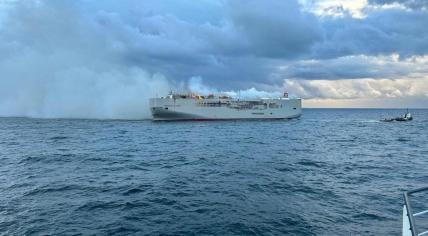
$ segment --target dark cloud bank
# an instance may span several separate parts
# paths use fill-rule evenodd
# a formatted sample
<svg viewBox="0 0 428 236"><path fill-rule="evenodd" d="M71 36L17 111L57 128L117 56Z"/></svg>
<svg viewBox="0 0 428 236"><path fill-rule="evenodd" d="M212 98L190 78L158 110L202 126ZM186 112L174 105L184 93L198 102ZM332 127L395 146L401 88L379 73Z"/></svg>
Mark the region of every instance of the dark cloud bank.
<svg viewBox="0 0 428 236"><path fill-rule="evenodd" d="M209 86L222 90L255 88L271 90L282 86L284 79L319 79L386 78L413 72L412 67L401 61L428 53L428 33L426 26L428 15L425 4L414 1L369 1L374 6L380 6L394 2L400 3L408 9L386 8L381 10L367 9L365 18L354 18L345 12L343 17L318 16L306 11L295 1L151 1L20 1L4 3L0 9L0 66L0 116L67 117L114 118L137 118L148 117L146 98L164 93L173 88L184 88L191 77L200 77ZM379 64L376 57L397 55L398 61L391 62L395 69ZM419 73L427 73L422 68Z"/></svg>

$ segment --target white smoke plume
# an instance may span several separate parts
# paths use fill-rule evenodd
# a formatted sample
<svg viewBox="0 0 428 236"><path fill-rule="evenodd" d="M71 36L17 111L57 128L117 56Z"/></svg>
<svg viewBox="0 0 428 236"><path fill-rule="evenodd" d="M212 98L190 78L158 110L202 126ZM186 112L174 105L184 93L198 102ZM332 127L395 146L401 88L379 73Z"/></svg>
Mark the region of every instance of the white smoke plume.
<svg viewBox="0 0 428 236"><path fill-rule="evenodd" d="M114 28L114 24L106 24L111 28L106 28L105 21L115 18L101 13L96 16L88 16L84 14L76 7L61 1L55 2L51 1L47 4L42 1L21 1L4 15L0 21L0 54L0 116L18 116L52 118L105 118L138 119L149 117L148 98L160 94L167 93L170 85L165 77L159 74L147 72L140 67L130 66L123 60L122 55L129 48L126 29Z"/></svg>
<svg viewBox="0 0 428 236"><path fill-rule="evenodd" d="M133 28L120 17L112 13L97 11L88 14L80 7L80 3L44 1L22 1L9 4L5 12L4 5L0 22L0 52L2 56L0 60L0 116L18 116L48 118L93 118L134 119L149 118L148 98L163 95L173 88L179 87L155 71L148 72L145 68L145 62L130 61L129 55L135 55L134 50L143 47L144 40L139 40L138 28ZM279 96L280 93L273 94L252 88L240 91L225 91L221 93L241 98ZM189 90L205 94L222 92L202 85L202 79L196 77L189 80Z"/></svg>
<svg viewBox="0 0 428 236"><path fill-rule="evenodd" d="M193 77L189 79L188 85L188 89L189 91L205 95L210 94L222 94L230 96L236 98L250 99L253 98L272 98L279 97L283 95L283 93L276 91L269 91L271 92L258 90L256 88L252 88L236 91L231 90L225 91L219 91L218 89L212 88L203 84L203 81L201 77Z"/></svg>

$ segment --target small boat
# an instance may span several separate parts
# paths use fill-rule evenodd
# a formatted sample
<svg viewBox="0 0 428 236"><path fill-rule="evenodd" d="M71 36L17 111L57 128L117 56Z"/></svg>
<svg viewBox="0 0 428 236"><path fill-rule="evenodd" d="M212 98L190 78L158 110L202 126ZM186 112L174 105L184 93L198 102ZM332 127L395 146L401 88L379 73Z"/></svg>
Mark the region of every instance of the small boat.
<svg viewBox="0 0 428 236"><path fill-rule="evenodd" d="M413 119L411 113L408 112L408 109L404 116L395 118L396 121L409 121Z"/></svg>
<svg viewBox="0 0 428 236"><path fill-rule="evenodd" d="M408 108L406 112L403 116L394 118L386 118L379 120L383 122L402 121L411 121L413 119L411 114L408 110Z"/></svg>

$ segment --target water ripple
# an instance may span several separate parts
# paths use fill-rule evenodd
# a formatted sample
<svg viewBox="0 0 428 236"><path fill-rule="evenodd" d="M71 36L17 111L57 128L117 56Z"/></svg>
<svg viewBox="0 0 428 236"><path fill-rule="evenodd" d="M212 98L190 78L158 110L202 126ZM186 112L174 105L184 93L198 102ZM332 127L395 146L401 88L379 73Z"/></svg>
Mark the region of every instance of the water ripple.
<svg viewBox="0 0 428 236"><path fill-rule="evenodd" d="M427 110L415 110L413 122L388 124L376 121L385 114L399 112L392 110L305 109L304 114L300 119L288 121L158 122L142 121L86 120L52 120L17 118L0 118L0 227L4 235L275 235L398 235L401 230L401 192L407 189L424 186L428 180L426 174L426 157L428 153Z"/></svg>

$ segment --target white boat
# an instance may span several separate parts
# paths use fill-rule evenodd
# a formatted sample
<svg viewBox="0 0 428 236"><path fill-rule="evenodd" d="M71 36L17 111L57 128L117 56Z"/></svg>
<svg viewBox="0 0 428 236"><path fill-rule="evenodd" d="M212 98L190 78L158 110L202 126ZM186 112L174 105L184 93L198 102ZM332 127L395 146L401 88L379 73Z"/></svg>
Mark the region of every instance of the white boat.
<svg viewBox="0 0 428 236"><path fill-rule="evenodd" d="M302 112L301 99L297 98L288 98L288 94L284 93L284 97L274 98L246 99L238 99L227 96L215 96L213 95L203 96L191 93L189 94L178 94L170 93L168 96L159 98L150 98L150 109L154 120L213 120L236 119L289 119L299 117Z"/></svg>

